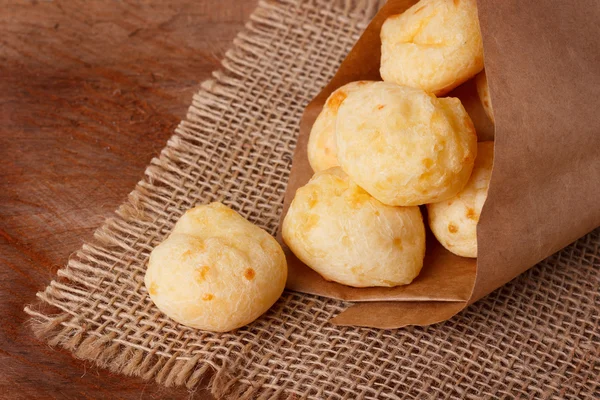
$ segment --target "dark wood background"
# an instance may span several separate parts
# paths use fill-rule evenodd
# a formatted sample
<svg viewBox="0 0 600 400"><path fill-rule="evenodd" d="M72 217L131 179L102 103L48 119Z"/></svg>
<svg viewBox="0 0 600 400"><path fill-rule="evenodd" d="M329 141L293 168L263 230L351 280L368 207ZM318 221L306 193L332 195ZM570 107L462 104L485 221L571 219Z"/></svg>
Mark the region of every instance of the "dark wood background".
<svg viewBox="0 0 600 400"><path fill-rule="evenodd" d="M169 389L137 379L114 375L37 341L27 325L23 307L35 300L35 293L43 289L67 259L126 197L140 178L146 165L161 149L184 114L199 83L219 67L219 61L255 6L257 1L219 0L127 0L93 1L71 0L4 0L0 6L0 386L0 399L64 398L186 398L190 396L185 389ZM191 397L206 397L198 392Z"/></svg>

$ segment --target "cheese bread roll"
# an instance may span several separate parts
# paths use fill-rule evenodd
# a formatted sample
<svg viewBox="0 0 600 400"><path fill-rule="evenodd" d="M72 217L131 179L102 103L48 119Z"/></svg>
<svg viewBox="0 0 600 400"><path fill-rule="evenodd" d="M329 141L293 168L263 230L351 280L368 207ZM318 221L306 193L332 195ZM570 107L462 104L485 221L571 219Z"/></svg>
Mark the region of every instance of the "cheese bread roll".
<svg viewBox="0 0 600 400"><path fill-rule="evenodd" d="M476 80L476 85L478 94L483 107L487 115L493 123L495 122L493 112L489 91L489 87L488 85L485 71L483 71L477 75Z"/></svg>
<svg viewBox="0 0 600 400"><path fill-rule="evenodd" d="M377 82L350 93L339 109L336 127L336 138L338 158L342 168L354 181L382 203L397 206L412 206L445 200L453 197L464 187L470 176L477 149L477 138L472 122L458 98L438 98L419 89L383 82Z"/></svg>
<svg viewBox="0 0 600 400"><path fill-rule="evenodd" d="M373 83L370 81L358 81L349 83L335 90L328 98L325 103L321 112L313 124L309 138L307 149L308 160L314 172L318 172L339 165L336 154L335 131L335 124L339 107L345 99L349 93L358 88Z"/></svg>
<svg viewBox="0 0 600 400"><path fill-rule="evenodd" d="M476 0L421 0L403 13L389 17L382 26L380 35L382 43L380 73L383 80L403 85L419 88L437 95L442 95L474 76L483 69L483 48L477 12Z"/></svg>
<svg viewBox="0 0 600 400"><path fill-rule="evenodd" d="M419 207L393 207L382 204L354 183L349 178L338 166L315 174L308 184L298 190L283 222L282 231L284 241L300 260L328 280L355 287L392 286L408 284L418 275L423 265L425 250L425 228Z"/></svg>
<svg viewBox="0 0 600 400"><path fill-rule="evenodd" d="M232 330L252 322L267 310L280 296L284 288L287 276L287 265L283 251L275 239L266 232L248 221L234 211L219 202L193 208L185 213L176 224L170 236L152 251L145 277L145 285L152 300L161 311L174 320L184 325L211 331L223 332Z"/></svg>
<svg viewBox="0 0 600 400"><path fill-rule="evenodd" d="M493 162L494 142L479 142L477 156L472 175L466 187L455 197L446 201L427 205L428 212L429 226L440 243L447 249L457 255L465 257L477 257L477 226L483 205L486 199L489 183L491 176Z"/></svg>

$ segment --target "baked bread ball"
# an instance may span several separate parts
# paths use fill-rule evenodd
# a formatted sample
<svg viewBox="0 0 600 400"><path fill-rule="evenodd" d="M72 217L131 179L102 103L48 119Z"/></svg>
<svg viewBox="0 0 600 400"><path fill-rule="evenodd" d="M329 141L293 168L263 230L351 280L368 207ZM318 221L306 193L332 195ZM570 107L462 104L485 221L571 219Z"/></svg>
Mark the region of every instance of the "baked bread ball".
<svg viewBox="0 0 600 400"><path fill-rule="evenodd" d="M483 69L483 47L478 18L476 0L421 0L401 14L390 16L384 23L380 32L382 42L380 72L382 80L404 85L419 88L437 95L442 95L474 76Z"/></svg>
<svg viewBox="0 0 600 400"><path fill-rule="evenodd" d="M394 207L385 205L375 199L353 182L338 166L318 173L303 187L299 188L284 220L282 228L283 240L300 260L328 280L355 287L392 286L408 284L418 275L423 265L425 250L425 228L419 207Z"/></svg>
<svg viewBox="0 0 600 400"><path fill-rule="evenodd" d="M494 118L492 106L489 91L489 87L487 81L485 70L476 76L476 85L479 98L486 113L490 120L494 123Z"/></svg>
<svg viewBox="0 0 600 400"><path fill-rule="evenodd" d="M145 277L145 285L152 300L161 311L174 320L184 325L205 330L220 332L230 331L252 322L273 305L283 291L287 277L287 263L282 249L273 237L221 203L211 203L188 210L178 221L169 237L152 251Z"/></svg>
<svg viewBox="0 0 600 400"><path fill-rule="evenodd" d="M477 138L472 122L458 98L438 98L421 90L385 82L377 82L351 92L339 108L336 126L336 139L338 159L343 170L360 186L384 204L398 206L411 206L446 200L455 196L466 184L471 173L477 149Z"/></svg>
<svg viewBox="0 0 600 400"><path fill-rule="evenodd" d="M428 212L429 226L440 243L447 249L457 255L465 257L477 257L477 226L483 205L486 199L493 164L494 142L479 142L477 156L471 177L466 187L455 198L445 201L427 205Z"/></svg>
<svg viewBox="0 0 600 400"><path fill-rule="evenodd" d="M339 107L345 99L349 93L360 87L371 84L373 81L359 81L349 83L332 92L326 101L320 114L319 114L312 127L307 147L307 153L309 162L314 172L318 172L332 167L339 166L336 153L335 132L335 124Z"/></svg>

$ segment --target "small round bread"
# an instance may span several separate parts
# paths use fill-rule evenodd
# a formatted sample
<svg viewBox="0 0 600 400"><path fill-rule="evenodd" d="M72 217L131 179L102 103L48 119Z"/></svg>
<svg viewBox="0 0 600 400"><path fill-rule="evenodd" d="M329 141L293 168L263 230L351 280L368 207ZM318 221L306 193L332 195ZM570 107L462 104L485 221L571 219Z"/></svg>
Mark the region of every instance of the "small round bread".
<svg viewBox="0 0 600 400"><path fill-rule="evenodd" d="M283 222L282 231L284 241L300 260L328 280L355 287L381 286L386 287L408 284L418 275L423 265L425 250L425 228L419 207L394 207L385 205L375 199L354 183L338 166L315 174L308 184L298 190Z"/></svg>
<svg viewBox="0 0 600 400"><path fill-rule="evenodd" d="M349 93L360 87L370 84L373 81L358 81L349 83L332 92L326 101L320 113L314 123L311 130L307 147L307 153L309 162L314 172L318 172L332 167L339 166L336 153L337 153L335 139L335 124L339 107L345 99Z"/></svg>
<svg viewBox="0 0 600 400"><path fill-rule="evenodd" d="M359 185L384 204L399 206L419 205L448 199L456 195L468 181L475 159L477 138L473 124L458 98L438 98L419 89L383 82L378 82L350 93L339 109L336 127L336 138L338 158L342 169Z"/></svg>
<svg viewBox="0 0 600 400"><path fill-rule="evenodd" d="M476 76L476 84L478 95L486 114L493 123L495 122L493 112L489 91L489 87L487 81L485 70Z"/></svg>
<svg viewBox="0 0 600 400"><path fill-rule="evenodd" d="M478 18L476 0L421 0L403 13L389 17L382 26L380 35L382 43L380 73L383 80L403 85L420 88L441 96L474 76L483 69L483 47Z"/></svg>
<svg viewBox="0 0 600 400"><path fill-rule="evenodd" d="M477 226L483 205L486 199L489 183L491 176L493 162L494 142L479 142L477 156L472 175L466 187L455 198L445 201L427 205L428 212L429 226L440 243L451 252L457 255L465 257L477 257Z"/></svg>
<svg viewBox="0 0 600 400"><path fill-rule="evenodd" d="M282 249L273 237L221 203L211 203L188 210L178 221L169 237L152 251L145 277L145 285L152 300L161 311L174 320L184 325L205 330L220 332L230 331L252 322L272 306L282 293L287 279L287 263Z"/></svg>

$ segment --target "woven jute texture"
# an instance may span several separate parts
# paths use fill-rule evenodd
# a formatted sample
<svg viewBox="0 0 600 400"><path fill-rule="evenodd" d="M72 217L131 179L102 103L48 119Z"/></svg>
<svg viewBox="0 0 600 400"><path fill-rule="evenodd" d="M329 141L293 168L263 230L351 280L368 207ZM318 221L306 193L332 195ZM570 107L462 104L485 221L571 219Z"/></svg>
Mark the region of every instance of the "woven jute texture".
<svg viewBox="0 0 600 400"><path fill-rule="evenodd" d="M187 208L219 199L274 235L277 228L302 109L326 83L376 11L377 1L323 0L262 1L223 62L223 69L200 87L187 116L158 158L154 159L127 202L95 234L94 239L77 251L46 290L38 294L39 302L27 308L36 334L54 346L62 346L78 357L120 373L154 379L166 385L185 385L192 389L209 376L212 393L217 397L238 398L382 399L483 398L600 398L599 255L600 229L593 232L446 322L431 327L384 330L333 326L327 321L349 305L341 301L286 292L271 310L249 326L227 334L208 333L177 325L161 314L148 298L143 279L149 253L170 231L175 221Z"/></svg>

